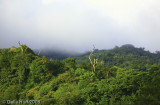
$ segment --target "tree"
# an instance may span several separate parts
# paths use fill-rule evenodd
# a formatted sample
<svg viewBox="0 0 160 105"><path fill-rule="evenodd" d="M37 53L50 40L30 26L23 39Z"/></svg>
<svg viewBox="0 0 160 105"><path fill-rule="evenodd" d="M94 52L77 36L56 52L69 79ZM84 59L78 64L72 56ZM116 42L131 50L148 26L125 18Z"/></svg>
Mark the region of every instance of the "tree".
<svg viewBox="0 0 160 105"><path fill-rule="evenodd" d="M48 70L48 59L47 58L43 56L42 58L39 57L32 62L30 66L30 75L29 73L30 78L33 78L29 81L34 81L36 83L44 82L49 79Z"/></svg>
<svg viewBox="0 0 160 105"><path fill-rule="evenodd" d="M21 89L20 90L20 86L12 85L10 86L5 90L4 95L4 99L7 100L15 100L19 99L19 93Z"/></svg>
<svg viewBox="0 0 160 105"><path fill-rule="evenodd" d="M93 56L93 53L95 49L95 46L93 44L93 50L90 54L89 57L90 62L92 66L92 72L95 72L95 65L97 64L98 60L98 59L93 58L93 59L92 61L91 56Z"/></svg>

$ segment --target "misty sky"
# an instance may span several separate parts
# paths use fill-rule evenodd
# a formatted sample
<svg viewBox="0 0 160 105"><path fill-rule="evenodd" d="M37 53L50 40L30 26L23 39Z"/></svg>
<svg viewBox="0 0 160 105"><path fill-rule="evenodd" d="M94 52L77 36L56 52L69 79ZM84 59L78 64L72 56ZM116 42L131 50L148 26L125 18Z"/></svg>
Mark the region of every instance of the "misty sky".
<svg viewBox="0 0 160 105"><path fill-rule="evenodd" d="M144 47L148 50L153 51L160 50L160 0L0 0L0 48L6 48L14 46L18 47L18 41L21 41L21 43L26 45L33 49L47 48L51 48L55 49L77 51L81 52L93 49L93 43L97 49L109 49L115 46L120 46L124 44L132 44L138 47Z"/></svg>

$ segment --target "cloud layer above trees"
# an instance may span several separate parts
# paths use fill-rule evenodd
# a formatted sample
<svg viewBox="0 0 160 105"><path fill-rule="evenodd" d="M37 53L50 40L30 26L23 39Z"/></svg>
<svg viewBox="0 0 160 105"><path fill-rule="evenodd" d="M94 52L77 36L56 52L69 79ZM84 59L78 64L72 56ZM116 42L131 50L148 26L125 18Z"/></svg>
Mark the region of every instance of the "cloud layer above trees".
<svg viewBox="0 0 160 105"><path fill-rule="evenodd" d="M116 45L120 46L124 44L129 43L139 47L145 47L146 49L151 51L160 50L159 44L160 34L160 1L156 0L93 0L4 0L0 2L0 47L2 48L6 47L17 46L17 41L21 41L22 43L27 45L32 48L51 48L78 51L82 51L91 50L93 44L99 49L106 49L114 47Z"/></svg>

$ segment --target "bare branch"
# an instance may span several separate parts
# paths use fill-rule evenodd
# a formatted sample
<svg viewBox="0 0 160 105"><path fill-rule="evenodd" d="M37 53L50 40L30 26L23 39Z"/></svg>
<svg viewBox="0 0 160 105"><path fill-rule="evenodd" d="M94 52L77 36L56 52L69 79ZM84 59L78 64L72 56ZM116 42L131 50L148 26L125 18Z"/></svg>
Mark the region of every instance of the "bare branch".
<svg viewBox="0 0 160 105"><path fill-rule="evenodd" d="M41 49L40 49L38 53L38 57L40 55Z"/></svg>
<svg viewBox="0 0 160 105"><path fill-rule="evenodd" d="M91 56L93 56L93 53L95 49L95 46L93 44L93 51L90 53L89 58L90 62L92 66L92 71L95 72L95 66L98 62L98 59L96 59L94 58L92 62Z"/></svg>

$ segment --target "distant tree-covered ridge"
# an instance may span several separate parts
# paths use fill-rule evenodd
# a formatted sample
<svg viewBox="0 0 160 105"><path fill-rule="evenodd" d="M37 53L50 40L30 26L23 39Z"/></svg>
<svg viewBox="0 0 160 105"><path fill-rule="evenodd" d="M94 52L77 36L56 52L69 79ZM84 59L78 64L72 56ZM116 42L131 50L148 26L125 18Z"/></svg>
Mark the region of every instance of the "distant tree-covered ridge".
<svg viewBox="0 0 160 105"><path fill-rule="evenodd" d="M49 49L42 49L36 50L38 49L33 50L35 53L36 54L40 56L44 56L49 59L51 59L49 58L53 59L63 60L69 57L71 57L80 56L81 54L76 52L72 52L60 50L48 48Z"/></svg>
<svg viewBox="0 0 160 105"><path fill-rule="evenodd" d="M0 49L0 105L7 105L8 100L13 101L13 100L17 101L34 100L31 104L42 105L160 105L160 74L159 53L151 53L148 51L146 51L142 48L136 48L132 45L125 45L120 47L116 47L111 50L94 50L93 54L90 58L93 62L95 58L99 60L94 64L94 72L93 69L93 65L90 61L89 58L90 52L89 54L74 58L67 57L69 58L62 60L52 59L48 59L44 56L40 56L35 54L28 46L19 44L21 45L18 47L13 47L6 49ZM20 102L19 105L23 105Z"/></svg>
<svg viewBox="0 0 160 105"><path fill-rule="evenodd" d="M159 64L160 62L160 53L157 51L156 53L152 53L148 51L145 51L144 48L137 48L132 45L128 44L124 45L120 47L117 47L117 45L114 49L108 50L96 50L94 53L96 57L99 61L103 61L105 65L110 66L115 66L129 68L145 70L150 67L154 64ZM89 53L87 54L82 55L84 56L74 57L77 63L81 64L86 63L88 64L90 62L88 58L89 54Z"/></svg>

